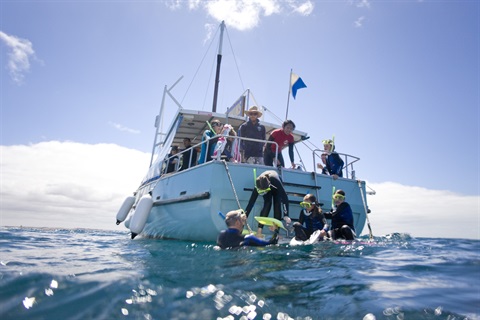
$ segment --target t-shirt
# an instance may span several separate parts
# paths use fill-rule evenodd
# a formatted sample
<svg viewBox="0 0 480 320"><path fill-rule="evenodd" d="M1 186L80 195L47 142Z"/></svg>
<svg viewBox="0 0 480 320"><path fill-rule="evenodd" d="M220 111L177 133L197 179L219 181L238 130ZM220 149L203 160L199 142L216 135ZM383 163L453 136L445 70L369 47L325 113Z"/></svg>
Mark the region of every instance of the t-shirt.
<svg viewBox="0 0 480 320"><path fill-rule="evenodd" d="M291 143L294 143L294 136L291 134L287 135L283 130L284 129L276 129L271 133L270 137L273 137L273 141L277 143L279 146L279 152L286 147ZM275 144L270 144L271 148L270 146L272 152L275 153L276 148Z"/></svg>

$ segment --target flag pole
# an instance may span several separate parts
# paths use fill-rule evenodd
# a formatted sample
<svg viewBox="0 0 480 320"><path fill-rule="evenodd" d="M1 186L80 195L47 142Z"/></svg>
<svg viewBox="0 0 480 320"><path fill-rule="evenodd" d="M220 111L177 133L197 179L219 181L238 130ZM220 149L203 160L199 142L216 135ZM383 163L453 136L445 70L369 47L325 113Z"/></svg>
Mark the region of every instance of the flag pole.
<svg viewBox="0 0 480 320"><path fill-rule="evenodd" d="M293 70L292 68L291 70L289 80L289 87L287 99L286 115L285 120L289 119L288 118L289 101L289 100L291 92L291 81Z"/></svg>

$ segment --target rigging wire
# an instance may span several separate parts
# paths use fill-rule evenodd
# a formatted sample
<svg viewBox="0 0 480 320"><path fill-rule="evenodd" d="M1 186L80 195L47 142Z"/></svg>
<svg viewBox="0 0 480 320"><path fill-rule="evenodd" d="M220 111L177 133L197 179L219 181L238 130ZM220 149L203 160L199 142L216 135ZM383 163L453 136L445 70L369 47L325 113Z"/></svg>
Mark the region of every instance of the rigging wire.
<svg viewBox="0 0 480 320"><path fill-rule="evenodd" d="M183 103L183 102L191 87L196 78L203 63L212 46L213 42L214 42L213 39L215 39L219 29L218 27L217 30L212 38L212 40L209 45L203 57L202 58L200 63L196 70L194 75L189 85L188 86L186 91L180 102L181 106Z"/></svg>

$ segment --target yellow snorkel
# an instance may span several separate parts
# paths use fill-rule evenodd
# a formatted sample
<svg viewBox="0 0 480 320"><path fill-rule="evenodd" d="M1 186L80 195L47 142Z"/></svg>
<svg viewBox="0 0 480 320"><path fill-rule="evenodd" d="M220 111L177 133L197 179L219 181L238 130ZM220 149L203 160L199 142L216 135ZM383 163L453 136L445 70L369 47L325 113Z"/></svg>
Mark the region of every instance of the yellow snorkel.
<svg viewBox="0 0 480 320"><path fill-rule="evenodd" d="M333 211L333 209L335 204L334 200L334 197L333 197L335 194L335 186L333 186L332 189L332 203L331 207Z"/></svg>

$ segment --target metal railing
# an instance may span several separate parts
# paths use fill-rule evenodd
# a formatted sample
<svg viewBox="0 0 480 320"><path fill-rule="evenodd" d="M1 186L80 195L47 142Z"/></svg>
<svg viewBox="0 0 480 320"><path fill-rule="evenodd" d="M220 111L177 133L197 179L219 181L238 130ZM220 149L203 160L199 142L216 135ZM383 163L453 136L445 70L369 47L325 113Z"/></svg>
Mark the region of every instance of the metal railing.
<svg viewBox="0 0 480 320"><path fill-rule="evenodd" d="M255 142L263 144L264 148L274 143L275 147L274 159L278 159L279 148L278 144L272 141L255 139L237 136L214 135L215 136L207 140L198 143L170 157L166 157L162 163L162 167L165 163L165 170L162 170L162 175L166 169L171 158L178 157L179 160L183 158L183 154L189 152L189 150L194 148L201 149L202 145L205 145L206 150L209 150L210 144L212 139L217 139L223 137L227 139L240 140L237 142L246 141ZM344 153L336 153L341 157L344 162L344 166L343 169L345 174L343 178L352 179L356 179L354 167L354 163L360 160L358 157ZM324 165L321 161L321 154L330 154L332 153L321 149L312 149L313 165L313 171L317 174L317 164L320 163ZM189 158L182 161L177 161L174 172L179 170L181 162L183 162L182 167L189 168L195 165L191 165L192 161L193 152L190 152ZM218 153L212 160L221 160L222 154ZM242 159L241 162L246 164L246 159ZM199 151L196 156L200 156ZM209 157L206 153L205 158ZM272 166L276 167L275 162Z"/></svg>

